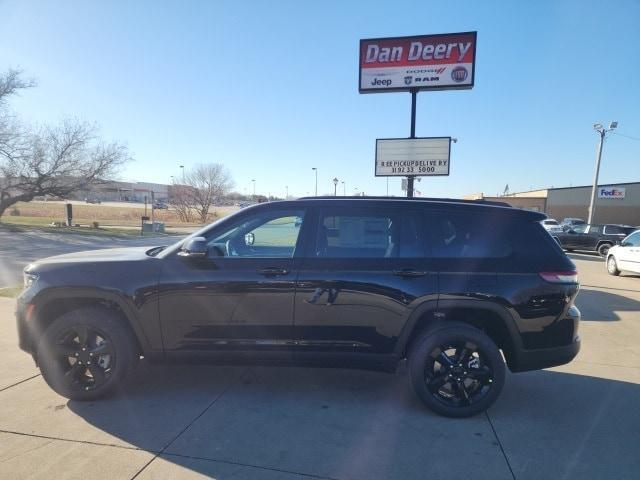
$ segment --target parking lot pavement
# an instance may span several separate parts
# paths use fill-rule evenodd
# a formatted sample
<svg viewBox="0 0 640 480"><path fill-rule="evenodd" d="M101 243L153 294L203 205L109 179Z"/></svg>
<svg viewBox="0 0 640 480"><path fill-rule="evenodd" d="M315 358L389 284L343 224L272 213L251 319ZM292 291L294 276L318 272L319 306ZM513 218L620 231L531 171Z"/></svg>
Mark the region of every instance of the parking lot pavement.
<svg viewBox="0 0 640 480"><path fill-rule="evenodd" d="M636 438L640 427L640 276L609 277L601 258L573 254L583 287L577 301L584 317L581 327L583 346L578 358L568 365L543 371L508 375L502 396L486 415L460 420L440 418L422 406L411 391L405 375L331 369L183 366L149 366L143 363L121 392L109 399L90 403L72 402L56 395L43 383L28 356L17 351L12 301L0 299L0 428L0 478L85 478L89 471L92 478L191 479L207 477L253 479L424 479L472 477L481 479L594 478L636 479L640 470L640 447Z"/></svg>
<svg viewBox="0 0 640 480"><path fill-rule="evenodd" d="M36 260L50 256L86 250L105 248L168 245L176 242L182 237L172 236L116 237L97 235L47 232L36 229L17 232L0 227L0 288L17 284L22 282L22 269L28 264Z"/></svg>

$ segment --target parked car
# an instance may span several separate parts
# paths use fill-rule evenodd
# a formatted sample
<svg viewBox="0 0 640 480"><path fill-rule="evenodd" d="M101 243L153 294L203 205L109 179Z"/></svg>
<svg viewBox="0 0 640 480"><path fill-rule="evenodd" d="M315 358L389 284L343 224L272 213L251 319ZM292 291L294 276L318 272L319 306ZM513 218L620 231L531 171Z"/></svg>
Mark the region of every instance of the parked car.
<svg viewBox="0 0 640 480"><path fill-rule="evenodd" d="M568 217L569 218L564 218L560 225L564 232L571 229L575 226L580 225L584 225L587 223L584 219Z"/></svg>
<svg viewBox="0 0 640 480"><path fill-rule="evenodd" d="M626 236L635 230L635 227L614 224L594 225L583 224L574 226L566 232L552 234L564 249L568 251L579 250L596 252L605 258L608 251L612 246L617 244Z"/></svg>
<svg viewBox="0 0 640 480"><path fill-rule="evenodd" d="M164 209L168 209L168 205L166 203L159 201L158 201L153 204L153 208L156 209L160 210Z"/></svg>
<svg viewBox="0 0 640 480"><path fill-rule="evenodd" d="M41 260L24 268L25 289L18 299L17 315L20 347L34 357L46 382L59 394L75 400L93 400L113 390L130 373L141 355L150 361L203 359L215 363L261 363L371 369L392 372L406 358L413 390L426 405L443 416L464 417L484 411L497 399L505 381L505 363L513 373L569 363L579 351L578 325L581 314L573 304L579 288L575 266L541 226L542 214L490 202L453 200L317 197L253 205L221 220L168 247L124 248L65 254Z"/></svg>
<svg viewBox="0 0 640 480"><path fill-rule="evenodd" d="M557 220L550 218L548 218L541 221L543 228L547 231L551 233L559 233L563 231L562 227L559 224Z"/></svg>
<svg viewBox="0 0 640 480"><path fill-rule="evenodd" d="M95 198L85 198L85 202L88 204L101 204L101 202L99 199Z"/></svg>
<svg viewBox="0 0 640 480"><path fill-rule="evenodd" d="M615 245L607 251L606 264L608 273L612 275L618 275L623 271L627 271L633 273L640 273L640 230L636 230L621 241L619 245Z"/></svg>

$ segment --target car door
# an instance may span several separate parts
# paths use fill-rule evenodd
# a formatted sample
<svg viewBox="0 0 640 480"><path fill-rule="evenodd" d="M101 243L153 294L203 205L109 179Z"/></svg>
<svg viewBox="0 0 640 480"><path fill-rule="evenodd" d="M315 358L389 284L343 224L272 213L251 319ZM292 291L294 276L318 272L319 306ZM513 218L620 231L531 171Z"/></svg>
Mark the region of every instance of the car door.
<svg viewBox="0 0 640 480"><path fill-rule="evenodd" d="M576 249L581 248L583 244L581 240L581 237L584 233L586 231L587 225L573 225L561 236L561 245L565 248Z"/></svg>
<svg viewBox="0 0 640 480"><path fill-rule="evenodd" d="M299 360L347 361L380 362L391 360L397 340L418 300L437 299L436 277L425 254L426 243L421 234L422 225L420 213L411 209L388 206L389 201L379 205L355 205L351 203L321 207L314 211L315 230L300 267L296 292L294 321L296 338L293 357Z"/></svg>
<svg viewBox="0 0 640 480"><path fill-rule="evenodd" d="M616 258L618 262L618 267L623 270L636 273L640 273L640 231L637 231L630 235L622 241L620 245L616 250Z"/></svg>
<svg viewBox="0 0 640 480"><path fill-rule="evenodd" d="M206 353L216 355L246 355L289 358L292 339L293 307L297 266L295 253L301 240L306 211L302 208L273 208L269 206L246 211L206 233L208 254L203 260L173 255L165 260L159 282L159 311L165 349L169 353Z"/></svg>
<svg viewBox="0 0 640 480"><path fill-rule="evenodd" d="M601 238L602 230L603 227L600 225L588 225L583 232L576 235L576 248L583 250L587 250L592 251L596 250L598 243Z"/></svg>

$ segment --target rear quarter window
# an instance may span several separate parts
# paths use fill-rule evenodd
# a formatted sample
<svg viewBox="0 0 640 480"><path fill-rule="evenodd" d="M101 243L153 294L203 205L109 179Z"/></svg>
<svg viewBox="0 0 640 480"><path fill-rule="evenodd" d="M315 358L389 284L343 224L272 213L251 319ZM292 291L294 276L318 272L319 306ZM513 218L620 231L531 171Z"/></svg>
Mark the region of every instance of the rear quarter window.
<svg viewBox="0 0 640 480"><path fill-rule="evenodd" d="M447 212L429 213L426 224L426 228L429 238L433 257L438 258L506 258L512 254L513 248L511 240L508 234L508 227L505 222L505 218L501 215Z"/></svg>

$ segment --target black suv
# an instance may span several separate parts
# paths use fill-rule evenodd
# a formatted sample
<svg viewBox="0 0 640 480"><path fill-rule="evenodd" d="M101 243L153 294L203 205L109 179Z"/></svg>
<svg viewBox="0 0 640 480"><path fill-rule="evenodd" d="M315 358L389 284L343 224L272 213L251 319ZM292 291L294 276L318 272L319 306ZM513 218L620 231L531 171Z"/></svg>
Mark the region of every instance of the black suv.
<svg viewBox="0 0 640 480"><path fill-rule="evenodd" d="M92 400L112 390L134 366L140 355L151 361L198 359L213 362L287 364L375 369L392 372L406 358L414 390L426 405L442 415L462 417L483 411L495 401L504 385L506 363L512 372L544 368L570 362L579 351L578 323L581 314L573 304L579 288L574 264L540 225L543 215L487 202L425 199L355 198L315 198L258 204L223 219L169 247L109 249L56 256L31 264L25 270L25 290L19 298L17 316L21 348L32 354L49 385L60 394L76 400Z"/></svg>
<svg viewBox="0 0 640 480"><path fill-rule="evenodd" d="M582 224L572 226L566 231L562 233L553 233L553 236L564 249L568 251L576 250L596 252L605 258L610 247L617 244L628 235L637 229L637 227L613 224L595 225Z"/></svg>

